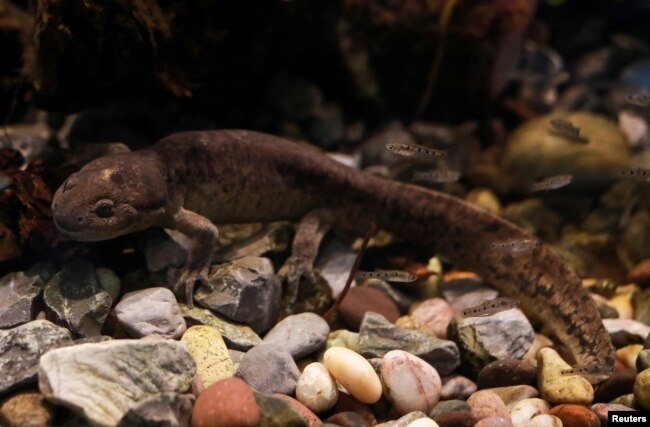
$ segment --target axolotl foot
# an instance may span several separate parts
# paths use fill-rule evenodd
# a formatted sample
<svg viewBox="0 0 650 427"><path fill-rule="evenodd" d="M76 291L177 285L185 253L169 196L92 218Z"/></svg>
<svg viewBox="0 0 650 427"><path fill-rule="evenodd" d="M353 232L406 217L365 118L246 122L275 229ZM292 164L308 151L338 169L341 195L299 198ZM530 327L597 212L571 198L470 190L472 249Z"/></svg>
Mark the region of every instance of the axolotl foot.
<svg viewBox="0 0 650 427"><path fill-rule="evenodd" d="M299 286L302 280L304 279L308 285L314 286L316 282L316 277L313 270L313 261L304 257L292 255L287 260L278 272L278 276L283 284L286 284L286 293L285 297L287 302L292 306L296 301L298 296Z"/></svg>
<svg viewBox="0 0 650 427"><path fill-rule="evenodd" d="M174 287L174 292L179 299L185 298L185 301L188 307L193 308L193 296L195 287L197 283L212 291L213 287L208 278L208 269L194 269L186 268L183 272Z"/></svg>

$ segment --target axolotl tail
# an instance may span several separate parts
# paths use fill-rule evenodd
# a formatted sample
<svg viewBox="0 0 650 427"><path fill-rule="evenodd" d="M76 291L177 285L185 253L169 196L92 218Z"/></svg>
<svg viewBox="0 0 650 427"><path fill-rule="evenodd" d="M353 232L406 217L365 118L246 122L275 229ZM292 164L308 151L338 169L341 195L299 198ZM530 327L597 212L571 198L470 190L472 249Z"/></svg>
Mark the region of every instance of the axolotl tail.
<svg viewBox="0 0 650 427"><path fill-rule="evenodd" d="M583 287L580 279L570 267L549 248L542 244L534 243L528 247L509 250L495 249L495 243L513 241L536 242L536 238L524 230L481 209L445 194L416 186L368 175L355 181L355 188L347 197L345 221L361 227L373 220L380 227L409 241L418 243L447 256L456 267L474 271L507 296L518 299L524 309L534 313L572 353L579 365L596 362L613 366L615 358L610 338L602 323L594 301Z"/></svg>

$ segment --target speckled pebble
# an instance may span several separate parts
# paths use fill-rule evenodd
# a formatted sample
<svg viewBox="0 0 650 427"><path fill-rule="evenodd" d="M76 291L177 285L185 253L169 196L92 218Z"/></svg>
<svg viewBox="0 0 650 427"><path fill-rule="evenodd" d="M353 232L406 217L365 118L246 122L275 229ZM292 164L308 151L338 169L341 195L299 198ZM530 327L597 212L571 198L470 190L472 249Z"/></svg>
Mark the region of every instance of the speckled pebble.
<svg viewBox="0 0 650 427"><path fill-rule="evenodd" d="M382 385L379 378L370 364L364 357L353 351L343 347L332 347L325 352L324 359L325 365L334 378L341 383L350 394L361 402L369 404L377 402L381 396L382 392Z"/></svg>
<svg viewBox="0 0 650 427"><path fill-rule="evenodd" d="M535 386L537 383L537 375L535 366L526 360L512 359L508 358L494 361L488 364L482 368L477 377L477 385L480 389L518 385L528 385Z"/></svg>
<svg viewBox="0 0 650 427"><path fill-rule="evenodd" d="M392 403L394 408L402 415L415 411L429 412L439 400L441 391L441 379L435 368L416 356L401 350L393 350L384 355L381 367L381 377L384 387L384 394L388 401Z"/></svg>
<svg viewBox="0 0 650 427"><path fill-rule="evenodd" d="M635 381L634 386L634 396L636 401L638 405L645 409L650 410L650 369L646 369L638 374Z"/></svg>
<svg viewBox="0 0 650 427"><path fill-rule="evenodd" d="M53 424L54 412L54 407L46 401L44 396L41 393L33 391L25 391L13 395L0 402L0 425L10 427L33 427L48 426Z"/></svg>
<svg viewBox="0 0 650 427"><path fill-rule="evenodd" d="M600 421L603 426L607 426L608 414L609 411L634 411L634 410L623 405L617 404L599 403L592 405L590 409L596 414Z"/></svg>
<svg viewBox="0 0 650 427"><path fill-rule="evenodd" d="M576 404L561 404L554 407L549 411L549 415L553 415L561 419L564 426L577 427L600 427L600 422L595 413L588 408L584 406Z"/></svg>
<svg viewBox="0 0 650 427"><path fill-rule="evenodd" d="M573 368L561 358L556 351L550 348L545 348L540 350L537 356L538 366L538 380L539 384L538 388L542 398L551 403L572 403L586 405L591 404L594 397L593 386L583 377L578 375L564 376L560 373L564 369Z"/></svg>
<svg viewBox="0 0 650 427"><path fill-rule="evenodd" d="M479 420L490 417L496 417L509 418L510 416L509 412L505 404L497 394L488 390L481 390L471 395L467 401L470 405L472 409L471 412L475 420Z"/></svg>
<svg viewBox="0 0 650 427"><path fill-rule="evenodd" d="M510 408L511 420L514 426L517 427L526 425L532 418L540 414L547 413L550 409L549 403L542 399L536 398L530 398L528 399L524 399L516 403Z"/></svg>
<svg viewBox="0 0 650 427"><path fill-rule="evenodd" d="M251 349L242 358L236 371L236 375L241 378L253 388L264 393L270 393L293 394L299 377L300 373L291 355L287 352L281 350L273 346L262 344Z"/></svg>
<svg viewBox="0 0 650 427"><path fill-rule="evenodd" d="M306 366L299 377L296 388L296 396L299 401L316 413L320 413L328 410L333 407L337 400L339 395L336 382L324 365L318 362L314 362Z"/></svg>
<svg viewBox="0 0 650 427"><path fill-rule="evenodd" d="M609 402L611 404L619 404L633 409L637 407L636 401L633 393L630 393L623 395L616 398Z"/></svg>
<svg viewBox="0 0 650 427"><path fill-rule="evenodd" d="M461 399L463 400L468 398L472 394L477 391L477 385L468 378L461 375L452 375L442 379L441 399L444 400Z"/></svg>
<svg viewBox="0 0 650 427"><path fill-rule="evenodd" d="M144 336L155 334L166 338L179 339L186 329L186 324L181 314L178 304L174 295L169 289L161 287L155 287L147 289L131 292L124 295L114 310L117 320L129 336L133 338L140 338Z"/></svg>
<svg viewBox="0 0 650 427"><path fill-rule="evenodd" d="M325 346L330 331L329 326L325 320L317 314L308 312L304 312L299 314L288 316L276 324L266 335L263 340L264 344L274 345L288 352L296 359L301 358Z"/></svg>
<svg viewBox="0 0 650 427"><path fill-rule="evenodd" d="M475 427L514 427L510 419L505 417L489 417L479 420L480 421L473 426Z"/></svg>
<svg viewBox="0 0 650 427"><path fill-rule="evenodd" d="M218 381L233 376L235 371L234 367L227 348L218 329L209 326L197 325L189 328L183 335L181 341L186 343L197 366L197 373L203 381L203 386L208 387Z"/></svg>
<svg viewBox="0 0 650 427"><path fill-rule="evenodd" d="M561 419L553 415L547 414L541 414L532 418L524 427L564 427Z"/></svg>
<svg viewBox="0 0 650 427"><path fill-rule="evenodd" d="M410 315L418 329L428 332L440 338L447 339L447 328L453 316L453 311L448 302L441 298L432 298L424 301L418 305L411 311Z"/></svg>

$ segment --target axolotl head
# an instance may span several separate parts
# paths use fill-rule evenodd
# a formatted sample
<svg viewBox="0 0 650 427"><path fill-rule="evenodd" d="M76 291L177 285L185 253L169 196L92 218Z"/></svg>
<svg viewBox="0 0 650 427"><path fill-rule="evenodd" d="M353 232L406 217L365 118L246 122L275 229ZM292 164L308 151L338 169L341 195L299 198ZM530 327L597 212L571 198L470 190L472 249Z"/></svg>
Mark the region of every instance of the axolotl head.
<svg viewBox="0 0 650 427"><path fill-rule="evenodd" d="M155 223L163 216L168 199L167 185L164 175L155 159L139 156L134 153L112 155L99 158L89 163L78 172L69 176L54 195L52 206L54 222L61 231L76 240L85 241L93 241L104 240L147 228Z"/></svg>

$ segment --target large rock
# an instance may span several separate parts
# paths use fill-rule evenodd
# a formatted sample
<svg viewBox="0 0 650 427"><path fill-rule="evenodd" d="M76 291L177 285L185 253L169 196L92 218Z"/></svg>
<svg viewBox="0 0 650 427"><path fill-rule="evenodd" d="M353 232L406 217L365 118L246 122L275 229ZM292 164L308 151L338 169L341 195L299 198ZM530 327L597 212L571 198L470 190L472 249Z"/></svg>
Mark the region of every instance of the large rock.
<svg viewBox="0 0 650 427"><path fill-rule="evenodd" d="M29 322L36 315L36 300L42 289L41 283L41 279L38 275L21 272L12 272L0 278L0 328L11 328L15 326Z"/></svg>
<svg viewBox="0 0 650 427"><path fill-rule="evenodd" d="M147 289L131 292L124 295L114 310L117 320L130 337L139 338L149 335L157 335L167 338L178 339L187 328L174 295L169 289L162 287L156 287Z"/></svg>
<svg viewBox="0 0 650 427"><path fill-rule="evenodd" d="M53 350L42 356L39 365L39 388L48 400L67 407L88 419L94 426L113 426L132 408L142 401L158 394L168 392L183 393L189 388L197 368L185 343L169 340L116 340L102 343L84 344Z"/></svg>
<svg viewBox="0 0 650 427"><path fill-rule="evenodd" d="M67 329L59 327L46 320L36 320L9 330L0 330L0 395L15 388L36 383L39 359L43 354L52 349L71 344L72 338L70 333Z"/></svg>
<svg viewBox="0 0 650 427"><path fill-rule="evenodd" d="M128 410L116 426L118 427L189 427L192 415L192 409L195 398L192 394L169 393L165 393L157 394L151 397L141 401L135 406Z"/></svg>
<svg viewBox="0 0 650 427"><path fill-rule="evenodd" d="M211 292L203 287L196 292L195 299L201 305L222 314L232 320L248 324L258 333L269 329L275 321L279 313L281 293L281 283L274 274L273 266L268 258L244 257L225 264L216 265L211 268L209 279L214 288Z"/></svg>

